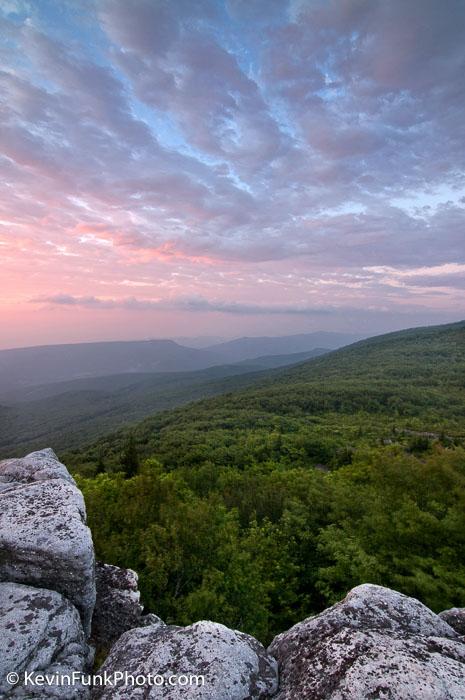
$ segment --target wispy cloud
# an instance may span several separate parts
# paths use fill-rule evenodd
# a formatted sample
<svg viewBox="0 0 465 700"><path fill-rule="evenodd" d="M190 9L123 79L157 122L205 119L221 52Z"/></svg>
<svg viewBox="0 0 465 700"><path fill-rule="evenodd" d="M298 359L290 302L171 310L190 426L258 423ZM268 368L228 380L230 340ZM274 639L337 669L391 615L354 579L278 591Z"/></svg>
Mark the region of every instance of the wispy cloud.
<svg viewBox="0 0 465 700"><path fill-rule="evenodd" d="M81 303L63 301L61 306L95 308L168 308L172 297L192 299L182 310L221 312L228 316L294 314L295 324L324 308L386 306L400 317L413 296L427 308L465 314L462 273L449 267L435 277L417 270L465 264L465 137L462 120L465 106L465 6L461 0L449 0L446 11L436 0L389 1L226 0L169 1L83 0L63 4L8 1L1 6L2 48L0 139L0 237L4 299L53 298L58 288ZM152 289L158 299L119 300L120 285ZM366 267L392 270L365 274ZM112 298L102 296L102 284Z"/></svg>
<svg viewBox="0 0 465 700"><path fill-rule="evenodd" d="M209 300L201 297L181 297L173 299L138 299L134 297L116 298L99 298L92 296L75 296L64 294L58 294L47 297L40 297L30 300L34 304L48 304L60 306L77 306L90 309L122 309L130 311L151 310L177 310L203 312L211 312L244 315L325 315L335 311L335 308L311 307L303 305L275 305L253 304Z"/></svg>

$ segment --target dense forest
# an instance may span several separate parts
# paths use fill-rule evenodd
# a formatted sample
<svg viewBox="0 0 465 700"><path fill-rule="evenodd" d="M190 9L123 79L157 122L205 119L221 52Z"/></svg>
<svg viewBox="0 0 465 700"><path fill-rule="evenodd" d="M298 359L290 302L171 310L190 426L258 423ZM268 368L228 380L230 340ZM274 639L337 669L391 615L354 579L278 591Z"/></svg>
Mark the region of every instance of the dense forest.
<svg viewBox="0 0 465 700"><path fill-rule="evenodd" d="M254 634L265 642L295 622L339 599L350 587L365 581L387 585L416 597L437 611L465 603L465 327L465 323L405 331L369 339L284 370L274 371L252 387L157 414L134 427L118 431L85 448L60 454L76 475L85 496L97 554L106 561L138 570L143 598L148 608L169 622L187 623L200 618L212 619Z"/></svg>

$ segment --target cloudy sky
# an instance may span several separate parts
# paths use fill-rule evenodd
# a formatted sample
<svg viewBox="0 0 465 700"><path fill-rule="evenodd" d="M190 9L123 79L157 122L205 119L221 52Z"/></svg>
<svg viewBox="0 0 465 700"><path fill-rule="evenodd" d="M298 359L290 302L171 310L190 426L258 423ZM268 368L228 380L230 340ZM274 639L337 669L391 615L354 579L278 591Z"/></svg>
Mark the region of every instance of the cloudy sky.
<svg viewBox="0 0 465 700"><path fill-rule="evenodd" d="M465 2L455 0L1 0L0 251L1 270L0 347L84 340L198 335L283 334L321 329L372 332L465 318Z"/></svg>

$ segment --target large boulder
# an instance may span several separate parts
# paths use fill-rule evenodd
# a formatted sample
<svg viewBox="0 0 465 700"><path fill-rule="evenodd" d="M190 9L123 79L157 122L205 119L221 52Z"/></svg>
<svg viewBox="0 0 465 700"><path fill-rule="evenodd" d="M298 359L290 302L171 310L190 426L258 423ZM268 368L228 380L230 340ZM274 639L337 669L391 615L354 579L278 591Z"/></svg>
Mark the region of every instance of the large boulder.
<svg viewBox="0 0 465 700"><path fill-rule="evenodd" d="M461 636L465 636L465 608L453 608L446 610L439 613L439 617L447 623Z"/></svg>
<svg viewBox="0 0 465 700"><path fill-rule="evenodd" d="M60 592L79 609L86 634L90 631L90 623L95 601L95 566L93 545L90 531L86 524L86 513L83 497L63 465L62 466L49 450L38 453L34 453L21 460L8 460L0 465L3 487L0 493L0 580L27 584Z"/></svg>
<svg viewBox="0 0 465 700"><path fill-rule="evenodd" d="M34 685L40 673L58 677L75 672L85 672L91 659L90 650L87 645L79 615L75 607L60 594L54 591L33 588L16 583L0 583L0 698L21 698L29 700L33 698L55 698L83 699L89 696L89 688L78 680L69 686L61 686L55 682L50 685ZM8 683L7 674L16 673L18 677L18 684ZM25 673L32 675L25 677Z"/></svg>
<svg viewBox="0 0 465 700"><path fill-rule="evenodd" d="M92 697L107 700L124 700L128 698L163 698L169 700L184 698L200 700L247 700L272 697L277 688L277 664L257 640L243 633L231 630L220 624L202 621L185 628L166 626L162 624L127 631L114 646L99 672L127 672L134 676L152 674L154 678L164 677L166 684L135 688L124 685L124 680L116 687L94 688ZM205 681L195 681L190 685L169 683L172 676L202 676Z"/></svg>
<svg viewBox="0 0 465 700"><path fill-rule="evenodd" d="M449 624L416 600L386 588L369 584L355 587L343 601L314 617L307 619L275 638L268 651L279 661L280 686L275 700L373 700L427 700L463 700L465 684L465 646Z"/></svg>
<svg viewBox="0 0 465 700"><path fill-rule="evenodd" d="M112 565L96 562L96 589L97 595L92 624L91 638L98 647L109 648L124 632L133 628L155 624L159 624L161 620L153 614L143 615L143 607L140 602L140 593L138 589L138 576L133 570L120 568Z"/></svg>

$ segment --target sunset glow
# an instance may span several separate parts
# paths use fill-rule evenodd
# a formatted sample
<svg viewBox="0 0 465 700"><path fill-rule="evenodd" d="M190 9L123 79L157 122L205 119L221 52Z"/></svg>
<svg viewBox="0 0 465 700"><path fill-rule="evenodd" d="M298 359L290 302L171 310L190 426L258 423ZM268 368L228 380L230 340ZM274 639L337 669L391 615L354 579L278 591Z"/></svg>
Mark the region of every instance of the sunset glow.
<svg viewBox="0 0 465 700"><path fill-rule="evenodd" d="M7 0L1 4L2 42L0 245L1 275L0 348L47 343L213 334L222 336L296 333L322 329L372 333L414 325L452 321L465 317L464 18L464 2L451 0L446 13L437 1L309 0L101 0Z"/></svg>

